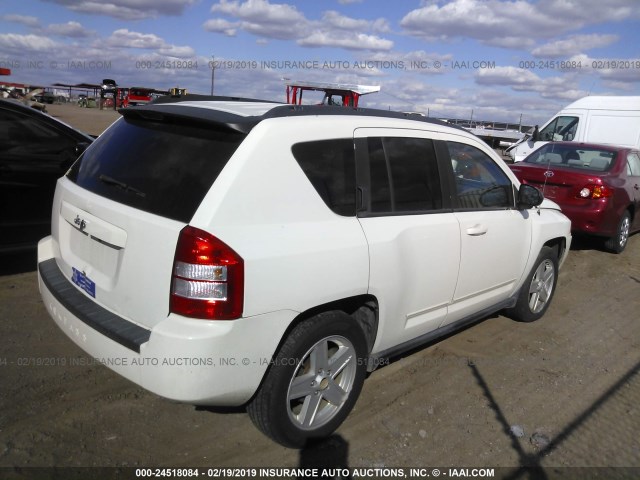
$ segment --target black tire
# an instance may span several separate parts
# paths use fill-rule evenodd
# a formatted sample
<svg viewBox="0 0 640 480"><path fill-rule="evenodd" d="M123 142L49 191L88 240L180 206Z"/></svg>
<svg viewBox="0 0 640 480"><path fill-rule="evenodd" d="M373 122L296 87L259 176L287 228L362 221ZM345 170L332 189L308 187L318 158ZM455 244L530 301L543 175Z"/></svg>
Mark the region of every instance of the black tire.
<svg viewBox="0 0 640 480"><path fill-rule="evenodd" d="M507 310L507 315L515 320L523 322L532 322L542 317L545 313L554 295L558 276L558 260L555 252L552 248L544 246L542 249L534 265L519 293L516 305L512 308Z"/></svg>
<svg viewBox="0 0 640 480"><path fill-rule="evenodd" d="M343 312L326 312L301 322L289 334L273 361L262 384L247 409L254 424L271 439L287 447L302 448L310 440L324 438L332 434L345 419L355 404L361 390L366 373L366 339L360 327L353 319Z"/></svg>
<svg viewBox="0 0 640 480"><path fill-rule="evenodd" d="M614 253L618 254L625 250L628 241L631 223L631 217L629 211L625 210L618 224L616 235L610 238L605 241L605 248Z"/></svg>

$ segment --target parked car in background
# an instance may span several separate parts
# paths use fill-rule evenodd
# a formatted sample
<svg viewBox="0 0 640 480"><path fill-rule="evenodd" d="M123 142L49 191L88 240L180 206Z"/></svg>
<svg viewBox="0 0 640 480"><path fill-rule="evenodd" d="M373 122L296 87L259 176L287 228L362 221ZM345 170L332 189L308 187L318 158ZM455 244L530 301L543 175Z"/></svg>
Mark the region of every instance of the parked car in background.
<svg viewBox="0 0 640 480"><path fill-rule="evenodd" d="M102 96L109 95L114 95L117 93L117 89L118 87L116 82L112 79L103 79L101 89L101 94Z"/></svg>
<svg viewBox="0 0 640 480"><path fill-rule="evenodd" d="M36 89L29 92L24 95L14 88L10 88L0 87L0 94L2 98L19 102L27 106L42 112L46 112L46 108L45 104L40 102L36 98L42 91L42 89Z"/></svg>
<svg viewBox="0 0 640 480"><path fill-rule="evenodd" d="M640 229L640 152L636 149L605 145L569 142L554 142L546 144L531 154L523 162L510 166L521 182L535 186L541 190L546 198L550 198L560 205L563 212L572 220L572 231L605 237L605 247L618 254L625 249L630 234Z"/></svg>
<svg viewBox="0 0 640 480"><path fill-rule="evenodd" d="M81 152L93 141L91 137L45 114L12 100L0 100L0 254L10 254L35 248L39 239L50 232L51 209L57 178L62 177Z"/></svg>
<svg viewBox="0 0 640 480"><path fill-rule="evenodd" d="M123 360L108 365L123 376L164 397L200 405L247 406L250 417L263 432L284 446L301 447L310 439L328 436L340 425L355 404L367 372L387 359L503 310L516 319L530 322L542 317L552 301L560 267L571 245L570 223L555 203L545 200L536 188L521 184L494 151L472 134L435 120L378 110L278 104L271 102L189 96L121 110L122 116L86 150L57 186L52 217L52 235L40 241L38 251L39 284L44 304L59 327L92 357Z"/></svg>
<svg viewBox="0 0 640 480"><path fill-rule="evenodd" d="M146 104L152 101L151 90L146 88L136 87L132 87L128 89L128 94L124 97L123 107L129 106L142 105Z"/></svg>
<svg viewBox="0 0 640 480"><path fill-rule="evenodd" d="M53 94L55 93L50 92L46 91L48 92L43 92L39 94L34 97L38 102L45 104L53 104L57 99L56 95Z"/></svg>

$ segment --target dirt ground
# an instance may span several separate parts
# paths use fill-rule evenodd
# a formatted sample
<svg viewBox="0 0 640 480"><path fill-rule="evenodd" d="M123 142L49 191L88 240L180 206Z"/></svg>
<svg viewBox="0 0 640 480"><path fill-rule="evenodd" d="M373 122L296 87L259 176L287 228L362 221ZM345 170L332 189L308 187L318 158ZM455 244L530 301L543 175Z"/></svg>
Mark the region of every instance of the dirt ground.
<svg viewBox="0 0 640 480"><path fill-rule="evenodd" d="M392 363L370 374L354 411L334 436L324 443L302 451L281 448L258 432L242 409L223 411L173 403L145 391L102 366L93 362L56 327L40 301L35 272L0 275L0 478L31 478L27 467L280 467L321 466L361 468L406 467L494 467L498 477L529 478L520 467L545 467L537 473L552 478L640 478L640 258L640 235L635 235L622 255L606 253L597 241L577 238L560 275L557 293L545 318L531 324L521 324L497 315ZM48 109L52 114L92 134L112 121L115 113L63 105ZM592 467L633 467L605 471ZM566 467L590 467L578 471Z"/></svg>

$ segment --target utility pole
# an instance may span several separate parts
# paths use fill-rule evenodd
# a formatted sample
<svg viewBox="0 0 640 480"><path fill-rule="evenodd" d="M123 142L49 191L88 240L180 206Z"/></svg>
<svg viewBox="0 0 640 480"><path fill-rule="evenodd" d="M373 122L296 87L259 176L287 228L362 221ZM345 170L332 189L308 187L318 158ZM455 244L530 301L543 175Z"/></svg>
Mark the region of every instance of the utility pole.
<svg viewBox="0 0 640 480"><path fill-rule="evenodd" d="M211 76L211 96L213 96L214 92L214 83L215 63L215 56L212 55L211 68L212 75Z"/></svg>

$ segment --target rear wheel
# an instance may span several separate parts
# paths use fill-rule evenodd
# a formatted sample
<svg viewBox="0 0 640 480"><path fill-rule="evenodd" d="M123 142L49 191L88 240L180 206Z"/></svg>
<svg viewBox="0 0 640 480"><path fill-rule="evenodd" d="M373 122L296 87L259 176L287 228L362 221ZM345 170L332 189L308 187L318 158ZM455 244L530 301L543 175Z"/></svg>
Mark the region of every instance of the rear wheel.
<svg viewBox="0 0 640 480"><path fill-rule="evenodd" d="M549 306L553 296L557 282L558 260L555 251L549 247L544 246L541 251L532 270L528 276L518 296L517 302L515 306L506 313L513 319L524 322L531 322L537 320L543 316Z"/></svg>
<svg viewBox="0 0 640 480"><path fill-rule="evenodd" d="M629 236L631 223L631 219L629 211L625 210L619 222L616 235L606 240L605 247L609 250L617 254L621 253L625 248L627 244Z"/></svg>
<svg viewBox="0 0 640 480"><path fill-rule="evenodd" d="M304 446L308 440L327 437L343 422L353 407L360 393L366 373L366 341L362 330L352 318L341 312L327 312L303 321L294 328L275 357L268 373L256 395L248 407L248 412L255 425L268 436L284 446L300 448Z"/></svg>

